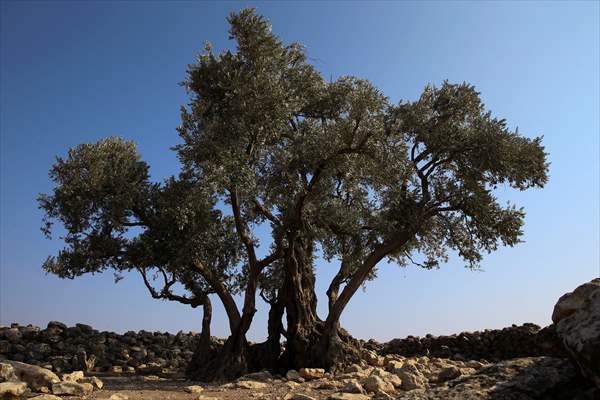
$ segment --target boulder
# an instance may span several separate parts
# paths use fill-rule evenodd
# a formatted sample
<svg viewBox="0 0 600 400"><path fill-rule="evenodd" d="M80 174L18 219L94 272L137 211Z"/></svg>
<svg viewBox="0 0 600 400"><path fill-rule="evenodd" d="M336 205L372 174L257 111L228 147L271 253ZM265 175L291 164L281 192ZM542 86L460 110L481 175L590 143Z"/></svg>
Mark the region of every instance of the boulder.
<svg viewBox="0 0 600 400"><path fill-rule="evenodd" d="M325 373L325 370L321 368L302 368L298 371L301 377L307 380L318 379L323 377Z"/></svg>
<svg viewBox="0 0 600 400"><path fill-rule="evenodd" d="M577 375L575 368L569 360L549 357L531 357L504 361L481 369L475 373L457 378L441 386L427 390L417 390L405 393L398 397L399 400L541 400L563 400L568 399L593 400L598 393L590 393L590 386L586 386Z"/></svg>
<svg viewBox="0 0 600 400"><path fill-rule="evenodd" d="M99 390L103 388L104 384L102 380L95 376L92 376L88 377L84 377L77 382L82 383L87 383L91 384L94 388Z"/></svg>
<svg viewBox="0 0 600 400"><path fill-rule="evenodd" d="M77 382L84 378L84 372L82 371L74 371L74 372L62 375L62 380L66 382Z"/></svg>
<svg viewBox="0 0 600 400"><path fill-rule="evenodd" d="M600 289L600 278L596 278L591 281L581 285L572 292L567 293L560 297L554 307L552 316L552 320L556 325L561 320L569 316L574 313L582 307L584 302L588 299L591 293Z"/></svg>
<svg viewBox="0 0 600 400"><path fill-rule="evenodd" d="M364 389L368 392L376 393L385 392L392 392L395 390L392 384L385 381L380 377L375 375L371 375L362 382Z"/></svg>
<svg viewBox="0 0 600 400"><path fill-rule="evenodd" d="M40 400L62 400L62 398L58 396L50 394L41 394L43 395L36 396L31 399Z"/></svg>
<svg viewBox="0 0 600 400"><path fill-rule="evenodd" d="M41 367L20 362L8 360L4 362L9 364L13 367L15 375L17 376L20 381L25 382L34 391L40 391L44 388L49 388L55 383L60 382L60 380L56 374L49 370Z"/></svg>
<svg viewBox="0 0 600 400"><path fill-rule="evenodd" d="M52 385L52 392L56 395L64 395L85 396L90 394L93 392L93 388L92 384L87 383L65 382L60 382Z"/></svg>
<svg viewBox="0 0 600 400"><path fill-rule="evenodd" d="M27 384L24 382L2 382L0 385L0 399L20 398L24 395L27 390Z"/></svg>
<svg viewBox="0 0 600 400"><path fill-rule="evenodd" d="M568 353L578 366L582 374L600 388L600 279L595 279L590 282L579 287L572 292L559 298L558 307L562 302L563 306L559 307L561 317L556 325L556 331L558 336L562 341Z"/></svg>
<svg viewBox="0 0 600 400"><path fill-rule="evenodd" d="M11 364L5 363L0 363L0 382L13 381L19 381L18 377L16 376L15 371Z"/></svg>

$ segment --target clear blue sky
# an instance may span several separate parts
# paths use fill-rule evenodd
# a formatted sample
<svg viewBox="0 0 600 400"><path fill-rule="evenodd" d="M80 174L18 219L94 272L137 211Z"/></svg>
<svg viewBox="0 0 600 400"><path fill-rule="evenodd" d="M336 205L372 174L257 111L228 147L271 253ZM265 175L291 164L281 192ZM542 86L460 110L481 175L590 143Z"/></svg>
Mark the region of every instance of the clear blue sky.
<svg viewBox="0 0 600 400"><path fill-rule="evenodd" d="M599 275L600 256L599 187L600 10L598 2L347 2L255 2L26 2L1 2L0 83L1 130L0 243L0 323L20 322L45 326L49 319L68 323L83 322L105 330L199 330L201 313L182 305L151 300L141 281L132 275L115 285L111 273L65 281L41 272L41 261L61 247L60 240L47 241L39 230L41 215L34 197L51 189L47 173L56 155L64 155L68 147L114 134L135 140L156 181L178 172L178 162L169 147L178 141L179 106L188 100L179 83L207 39L219 50L230 46L225 18L229 13L251 4L272 21L273 29L286 41L301 41L319 69L328 77L350 74L371 80L393 100L415 100L427 83L468 81L477 87L489 109L528 136L543 134L551 163L549 184L542 190L501 194L526 208L525 244L501 250L484 258L484 272L469 272L456 258L434 272L383 264L378 279L354 297L341 321L356 337L384 339L408 335L439 334L498 327L529 321L542 325L549 324L553 304L561 294ZM251 339L264 338L266 315L262 304L250 334ZM319 294L323 295L334 268L319 261ZM222 309L215 304L214 335L228 334Z"/></svg>

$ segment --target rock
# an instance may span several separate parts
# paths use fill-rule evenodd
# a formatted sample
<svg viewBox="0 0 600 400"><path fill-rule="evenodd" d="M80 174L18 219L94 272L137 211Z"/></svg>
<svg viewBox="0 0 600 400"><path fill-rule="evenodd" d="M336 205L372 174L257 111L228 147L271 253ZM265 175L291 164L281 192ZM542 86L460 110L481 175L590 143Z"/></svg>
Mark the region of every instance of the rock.
<svg viewBox="0 0 600 400"><path fill-rule="evenodd" d="M560 317L556 326L557 335L562 341L571 358L576 362L582 374L600 388L600 279L595 279L590 282L579 287L573 292L563 296L559 300L555 309L560 305L558 313Z"/></svg>
<svg viewBox="0 0 600 400"><path fill-rule="evenodd" d="M258 372L252 373L242 376L237 380L250 380L254 381L267 382L272 381L273 377L270 372L266 371L262 371Z"/></svg>
<svg viewBox="0 0 600 400"><path fill-rule="evenodd" d="M304 378L295 370L289 370L286 374L286 379L296 382L304 382Z"/></svg>
<svg viewBox="0 0 600 400"><path fill-rule="evenodd" d="M341 393L335 393L326 398L328 399L326 400L370 400L370 396L368 396L363 394Z"/></svg>
<svg viewBox="0 0 600 400"><path fill-rule="evenodd" d="M52 393L56 395L67 395L84 396L88 395L92 393L94 388L93 388L92 384L87 383L65 382L60 382L52 385Z"/></svg>
<svg viewBox="0 0 600 400"><path fill-rule="evenodd" d="M9 398L7 399L14 398L19 398L24 395L27 390L27 384L24 382L2 382L0 385L0 399Z"/></svg>
<svg viewBox="0 0 600 400"><path fill-rule="evenodd" d="M184 388L185 392L189 393L193 393L193 394L197 393L201 393L205 389L201 386L197 385L191 385L193 386L188 386Z"/></svg>
<svg viewBox="0 0 600 400"><path fill-rule="evenodd" d="M84 372L82 371L74 371L74 372L62 375L62 380L66 382L77 382L82 379L84 378Z"/></svg>
<svg viewBox="0 0 600 400"><path fill-rule="evenodd" d="M404 364L402 368L393 372L402 380L402 390L410 391L411 390L424 388L427 384L427 380L414 364Z"/></svg>
<svg viewBox="0 0 600 400"><path fill-rule="evenodd" d="M451 366L445 368L441 370L438 376L438 382L443 382L454 379L462 375L461 369L455 366Z"/></svg>
<svg viewBox="0 0 600 400"><path fill-rule="evenodd" d="M95 389L101 390L103 388L104 384L102 380L95 376L92 376L88 377L84 377L77 382L82 383L87 383L91 384L94 388Z"/></svg>
<svg viewBox="0 0 600 400"><path fill-rule="evenodd" d="M457 378L441 386L427 390L416 390L401 395L398 399L405 400L538 400L594 399L594 397L577 397L583 394L589 389L577 379L576 371L573 365L567 360L548 357L531 357L504 361L481 369L475 373Z"/></svg>
<svg viewBox="0 0 600 400"><path fill-rule="evenodd" d="M289 393L284 396L283 400L317 400L317 399L308 395L300 393Z"/></svg>
<svg viewBox="0 0 600 400"><path fill-rule="evenodd" d="M12 365L7 363L0 363L0 382L13 381L19 381L18 377L16 376L15 371Z"/></svg>
<svg viewBox="0 0 600 400"><path fill-rule="evenodd" d="M382 392L392 392L395 390L393 385L385 381L380 377L375 375L371 375L362 382L363 387L365 388L367 392L377 393Z"/></svg>
<svg viewBox="0 0 600 400"><path fill-rule="evenodd" d="M55 383L60 382L60 380L56 374L49 370L37 366L15 361L8 360L4 362L9 364L13 367L15 375L17 376L20 381L26 382L30 389L37 392L41 391L44 388L49 388Z"/></svg>
<svg viewBox="0 0 600 400"><path fill-rule="evenodd" d="M55 395L49 394L41 394L43 395L36 396L31 399L40 400L62 400L62 398Z"/></svg>
<svg viewBox="0 0 600 400"><path fill-rule="evenodd" d="M591 293L600 289L600 278L596 278L591 281L581 285L572 292L567 293L560 297L554 307L552 315L552 321L556 324L558 324L560 320L569 316L574 313L582 307L584 302L588 299Z"/></svg>
<svg viewBox="0 0 600 400"><path fill-rule="evenodd" d="M252 381L242 380L244 381L239 381L235 383L233 387L241 389L251 389L251 390L267 388L265 387L269 386L265 383L256 381Z"/></svg>
<svg viewBox="0 0 600 400"><path fill-rule="evenodd" d="M349 379L344 381L344 384L340 390L345 393L353 393L364 394L364 389L360 383L355 379Z"/></svg>
<svg viewBox="0 0 600 400"><path fill-rule="evenodd" d="M109 398L109 400L128 400L128 396L120 394L112 394Z"/></svg>
<svg viewBox="0 0 600 400"><path fill-rule="evenodd" d="M325 374L325 370L320 368L301 368L298 372L301 377L307 380L318 379L322 378Z"/></svg>

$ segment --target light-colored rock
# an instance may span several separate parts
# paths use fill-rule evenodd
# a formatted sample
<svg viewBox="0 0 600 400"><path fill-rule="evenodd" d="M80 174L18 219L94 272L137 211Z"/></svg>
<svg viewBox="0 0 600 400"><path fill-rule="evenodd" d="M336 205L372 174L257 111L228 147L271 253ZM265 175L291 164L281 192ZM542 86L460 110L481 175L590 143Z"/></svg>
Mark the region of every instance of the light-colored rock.
<svg viewBox="0 0 600 400"><path fill-rule="evenodd" d="M366 349L361 352L362 359L364 359L369 365L378 367L383 366L384 361L384 357L380 356L375 352L371 350L366 350Z"/></svg>
<svg viewBox="0 0 600 400"><path fill-rule="evenodd" d="M399 370L395 370L395 374L401 379L402 383L402 390L410 391L411 390L424 388L427 384L427 380L415 365L411 363L405 363Z"/></svg>
<svg viewBox="0 0 600 400"><path fill-rule="evenodd" d="M374 368L374 369L371 373L371 375L377 376L389 383L394 387L396 388L400 388L402 383L401 379L396 375L380 368Z"/></svg>
<svg viewBox="0 0 600 400"><path fill-rule="evenodd" d="M108 400L127 400L129 399L128 396L121 394L112 394L109 398Z"/></svg>
<svg viewBox="0 0 600 400"><path fill-rule="evenodd" d="M582 374L593 382L600 389L600 278L578 287L573 293L562 296L557 304L568 303L569 307L564 307L561 314L563 316L556 325L556 333L573 359L577 364ZM566 308L571 313L564 317Z"/></svg>
<svg viewBox="0 0 600 400"><path fill-rule="evenodd" d="M326 398L328 399L326 400L370 400L370 396L362 394L344 393L335 393Z"/></svg>
<svg viewBox="0 0 600 400"><path fill-rule="evenodd" d="M92 384L93 388L99 390L103 388L104 384L102 380L95 376L92 376L88 377L84 377L77 382L82 383L87 383Z"/></svg>
<svg viewBox="0 0 600 400"><path fill-rule="evenodd" d="M295 370L289 370L286 374L286 379L296 382L304 382L304 378Z"/></svg>
<svg viewBox="0 0 600 400"><path fill-rule="evenodd" d="M7 399L14 398L19 398L24 395L27 390L27 384L24 382L2 382L0 385L0 399L9 398Z"/></svg>
<svg viewBox="0 0 600 400"><path fill-rule="evenodd" d="M58 396L50 394L41 394L43 395L36 396L31 399L40 400L62 400L62 398Z"/></svg>
<svg viewBox="0 0 600 400"><path fill-rule="evenodd" d="M196 385L192 385L184 388L185 392L190 393L200 393L204 391L204 389L202 386Z"/></svg>
<svg viewBox="0 0 600 400"><path fill-rule="evenodd" d="M355 393L364 394L364 389L362 385L355 379L346 379L348 380L344 380L343 385L340 390L341 392L348 393Z"/></svg>
<svg viewBox="0 0 600 400"><path fill-rule="evenodd" d="M572 292L567 293L560 297L554 307L552 316L552 320L556 325L563 319L574 313L582 307L584 302L588 299L591 293L600 289L600 278L596 278L591 281L581 285Z"/></svg>
<svg viewBox="0 0 600 400"><path fill-rule="evenodd" d="M364 388L367 392L377 393L384 392L393 392L395 387L391 384L385 381L380 377L375 375L371 375L363 381L362 384Z"/></svg>
<svg viewBox="0 0 600 400"><path fill-rule="evenodd" d="M17 376L20 381L25 382L31 390L38 392L46 388L46 390L55 383L60 382L59 377L51 371L37 366L15 361L8 360L4 362L9 364L13 367L15 375Z"/></svg>
<svg viewBox="0 0 600 400"><path fill-rule="evenodd" d="M520 400L596 399L600 391L594 395L576 381L577 377L575 368L569 360L547 357L533 357L508 360L484 368L471 375L463 376L451 381L447 384L425 390L415 390L401 394L397 399L402 400ZM565 388L570 388L571 392L565 392ZM578 397L586 393L583 397ZM586 397L588 393L591 397Z"/></svg>
<svg viewBox="0 0 600 400"><path fill-rule="evenodd" d="M75 371L70 373L64 374L62 376L62 381L69 382L77 382L82 379L84 378L84 372L82 371Z"/></svg>
<svg viewBox="0 0 600 400"><path fill-rule="evenodd" d="M56 395L64 395L85 396L90 394L93 392L93 388L92 384L87 383L65 382L60 382L52 385L52 393Z"/></svg>
<svg viewBox="0 0 600 400"><path fill-rule="evenodd" d="M12 365L7 363L0 363L0 382L12 381L13 382L19 381L19 380Z"/></svg>
<svg viewBox="0 0 600 400"><path fill-rule="evenodd" d="M265 383L256 381L243 380L243 381L236 382L234 385L235 388L244 389L251 389L251 390L267 388L265 387L269 386Z"/></svg>
<svg viewBox="0 0 600 400"><path fill-rule="evenodd" d="M301 377L307 380L318 379L323 377L325 373L325 370L320 368L302 368L298 371Z"/></svg>
<svg viewBox="0 0 600 400"><path fill-rule="evenodd" d="M289 393L284 396L283 400L317 400L317 399L308 395L300 393Z"/></svg>

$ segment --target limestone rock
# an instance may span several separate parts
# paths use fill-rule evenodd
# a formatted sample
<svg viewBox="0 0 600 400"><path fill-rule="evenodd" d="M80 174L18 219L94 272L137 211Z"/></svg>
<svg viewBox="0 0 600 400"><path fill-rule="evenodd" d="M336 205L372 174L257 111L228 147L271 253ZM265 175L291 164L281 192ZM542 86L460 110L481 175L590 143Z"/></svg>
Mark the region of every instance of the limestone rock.
<svg viewBox="0 0 600 400"><path fill-rule="evenodd" d="M345 380L343 385L341 389L341 392L348 393L353 393L364 394L364 390L361 384L355 379L347 379L349 380Z"/></svg>
<svg viewBox="0 0 600 400"><path fill-rule="evenodd" d="M62 380L66 382L77 382L84 378L84 372L82 371L74 371L74 372L62 375Z"/></svg>
<svg viewBox="0 0 600 400"><path fill-rule="evenodd" d="M299 393L289 393L284 396L283 400L317 400L315 398L305 394Z"/></svg>
<svg viewBox="0 0 600 400"><path fill-rule="evenodd" d="M242 380L244 381L239 381L234 384L235 389L236 388L243 389L251 389L251 390L267 388L265 387L269 386L265 383L256 381Z"/></svg>
<svg viewBox="0 0 600 400"><path fill-rule="evenodd" d="M0 382L13 381L19 381L18 377L16 376L15 371L12 365L7 363L0 363Z"/></svg>
<svg viewBox="0 0 600 400"><path fill-rule="evenodd" d="M88 377L84 377L77 382L82 383L87 383L91 384L94 388L99 390L103 388L104 384L102 380L95 376L92 376Z"/></svg>
<svg viewBox="0 0 600 400"><path fill-rule="evenodd" d="M325 373L325 370L320 368L301 368L299 371L300 376L305 379L307 380L318 379L323 377Z"/></svg>
<svg viewBox="0 0 600 400"><path fill-rule="evenodd" d="M41 394L43 395L36 396L31 399L40 400L62 400L62 398L58 396L50 394Z"/></svg>
<svg viewBox="0 0 600 400"><path fill-rule="evenodd" d="M364 394L342 393L335 393L326 398L328 399L326 400L370 400L370 396L364 395Z"/></svg>
<svg viewBox="0 0 600 400"><path fill-rule="evenodd" d="M380 392L393 392L395 387L391 384L385 381L380 377L375 375L371 375L362 382L363 386L367 392L379 393Z"/></svg>
<svg viewBox="0 0 600 400"><path fill-rule="evenodd" d="M24 395L27 390L27 384L24 382L2 382L0 385L0 399L9 398L7 399L14 398L19 398Z"/></svg>
<svg viewBox="0 0 600 400"><path fill-rule="evenodd" d="M591 293L600 289L600 278L596 278L591 281L581 285L572 292L567 293L560 297L554 307L552 316L552 320L556 325L564 318L569 316L574 313L582 307L584 302L588 299Z"/></svg>
<svg viewBox="0 0 600 400"><path fill-rule="evenodd" d="M594 280L577 288L574 292L561 297L557 305L566 303L569 305L561 308L563 316L567 310L571 313L559 320L556 327L557 333L571 357L577 364L582 374L593 382L600 389L600 278Z"/></svg>
<svg viewBox="0 0 600 400"><path fill-rule="evenodd" d="M444 385L428 390L416 390L402 394L398 399L405 400L547 400L582 399L591 400L595 397L577 397L587 390L577 379L575 368L568 360L548 357L534 357L509 360L486 367L470 375L463 376L448 382Z"/></svg>
<svg viewBox="0 0 600 400"><path fill-rule="evenodd" d="M49 370L41 367L20 362L8 360L4 362L9 364L13 367L15 374L19 379L21 381L26 382L30 389L40 392L43 388L47 388L60 381L60 380L56 374Z"/></svg>
<svg viewBox="0 0 600 400"><path fill-rule="evenodd" d="M93 392L93 388L92 384L87 383L65 382L60 382L52 385L52 392L56 395L64 395L85 396L90 394Z"/></svg>
<svg viewBox="0 0 600 400"><path fill-rule="evenodd" d="M201 393L205 389L201 386L197 385L193 385L191 386L186 386L184 390L188 393L193 393L193 394L197 393Z"/></svg>
<svg viewBox="0 0 600 400"><path fill-rule="evenodd" d="M394 371L395 374L401 379L402 383L402 390L410 391L411 390L424 388L427 384L427 380L419 370L414 364L406 363L401 368Z"/></svg>

